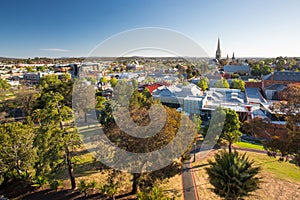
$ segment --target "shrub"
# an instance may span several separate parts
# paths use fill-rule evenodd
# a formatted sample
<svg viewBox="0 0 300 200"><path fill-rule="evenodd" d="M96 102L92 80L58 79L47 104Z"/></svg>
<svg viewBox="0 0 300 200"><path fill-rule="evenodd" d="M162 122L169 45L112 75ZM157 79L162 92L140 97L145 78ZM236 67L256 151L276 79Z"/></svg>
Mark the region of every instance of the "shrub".
<svg viewBox="0 0 300 200"><path fill-rule="evenodd" d="M84 193L84 196L87 197L87 194L89 190L91 190L95 189L96 185L96 182L94 180L89 183L87 183L83 180L81 180L79 184L79 189L80 193Z"/></svg>
<svg viewBox="0 0 300 200"><path fill-rule="evenodd" d="M138 192L137 197L138 200L159 200L157 199L162 200L173 200L176 198L171 198L164 194L159 188L155 187L148 193L142 192Z"/></svg>
<svg viewBox="0 0 300 200"><path fill-rule="evenodd" d="M217 194L226 199L238 199L244 196L248 196L250 192L254 191L259 189L260 178L255 176L260 172L260 167L253 167L254 161L249 161L245 154L240 156L235 150L232 154L225 151L225 150L215 155L215 161L209 161L211 167L206 169L208 173L210 179L210 183L214 186L216 194Z"/></svg>
<svg viewBox="0 0 300 200"><path fill-rule="evenodd" d="M41 175L37 175L39 176L35 176L33 179L33 183L35 183L31 186L35 187L40 188L47 184L48 182L47 178Z"/></svg>
<svg viewBox="0 0 300 200"><path fill-rule="evenodd" d="M56 193L61 186L62 188L62 182L59 180L55 180L51 182L50 185L51 189L56 190Z"/></svg>
<svg viewBox="0 0 300 200"><path fill-rule="evenodd" d="M115 199L114 197L117 192L118 188L118 185L116 184L106 184L100 187L99 188L100 192L105 195L107 195L113 199Z"/></svg>

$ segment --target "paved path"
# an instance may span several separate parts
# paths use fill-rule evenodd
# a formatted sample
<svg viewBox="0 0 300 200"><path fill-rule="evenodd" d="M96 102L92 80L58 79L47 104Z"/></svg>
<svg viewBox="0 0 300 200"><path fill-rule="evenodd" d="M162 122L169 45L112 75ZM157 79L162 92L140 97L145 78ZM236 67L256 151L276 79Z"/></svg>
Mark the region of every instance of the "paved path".
<svg viewBox="0 0 300 200"><path fill-rule="evenodd" d="M195 182L194 177L191 166L191 162L189 161L187 161L187 162L183 164L182 182L183 186L183 194L184 200L198 200L198 195Z"/></svg>

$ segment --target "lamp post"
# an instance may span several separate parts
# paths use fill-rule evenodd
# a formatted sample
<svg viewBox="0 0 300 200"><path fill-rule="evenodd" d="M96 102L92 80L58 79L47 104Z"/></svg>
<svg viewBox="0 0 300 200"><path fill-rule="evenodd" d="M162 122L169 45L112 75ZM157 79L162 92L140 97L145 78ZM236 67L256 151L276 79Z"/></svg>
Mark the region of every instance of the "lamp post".
<svg viewBox="0 0 300 200"><path fill-rule="evenodd" d="M193 146L194 146L194 155L193 162L196 162L196 142L197 142L196 140Z"/></svg>

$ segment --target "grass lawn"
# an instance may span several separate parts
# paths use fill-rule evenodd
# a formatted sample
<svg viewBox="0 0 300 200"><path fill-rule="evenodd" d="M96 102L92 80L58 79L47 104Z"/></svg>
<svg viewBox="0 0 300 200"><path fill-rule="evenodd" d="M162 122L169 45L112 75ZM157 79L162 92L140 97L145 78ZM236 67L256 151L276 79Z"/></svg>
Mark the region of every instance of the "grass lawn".
<svg viewBox="0 0 300 200"><path fill-rule="evenodd" d="M246 142L239 142L235 144L237 145L235 146L242 148L246 148L260 150L264 150L263 146L261 145L248 143Z"/></svg>
<svg viewBox="0 0 300 200"><path fill-rule="evenodd" d="M247 152L247 154L251 160L252 158L256 163L257 164L261 166L263 170L264 171L273 175L277 178L293 182L299 182L300 184L300 168L293 164L288 162L282 162L278 161L279 157L276 158L270 157L264 154L255 153L251 152Z"/></svg>

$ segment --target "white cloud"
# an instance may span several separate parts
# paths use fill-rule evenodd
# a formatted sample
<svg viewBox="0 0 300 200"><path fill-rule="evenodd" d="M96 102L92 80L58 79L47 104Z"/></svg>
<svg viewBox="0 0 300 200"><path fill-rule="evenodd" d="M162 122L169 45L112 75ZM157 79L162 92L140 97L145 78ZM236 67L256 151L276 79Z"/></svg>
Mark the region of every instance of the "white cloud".
<svg viewBox="0 0 300 200"><path fill-rule="evenodd" d="M57 48L43 48L45 49L40 49L41 51L56 52L70 52L70 50Z"/></svg>

